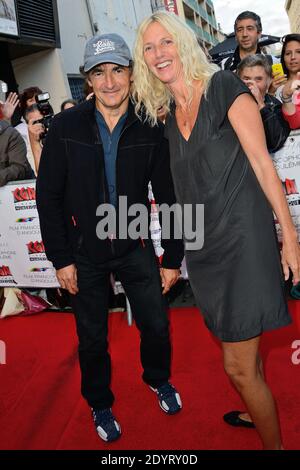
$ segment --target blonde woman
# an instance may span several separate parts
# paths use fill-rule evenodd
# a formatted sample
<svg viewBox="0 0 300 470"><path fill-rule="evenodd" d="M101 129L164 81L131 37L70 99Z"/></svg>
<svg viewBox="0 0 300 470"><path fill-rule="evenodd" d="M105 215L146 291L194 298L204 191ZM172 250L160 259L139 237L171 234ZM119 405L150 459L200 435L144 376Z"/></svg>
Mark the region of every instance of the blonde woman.
<svg viewBox="0 0 300 470"><path fill-rule="evenodd" d="M166 130L170 146L172 171L177 199L181 206L204 204L204 246L196 251L185 235L187 265L192 287L207 326L222 342L225 370L241 396L261 438L264 449L283 449L280 430L274 399L264 380L259 353L260 336L263 332L288 325L290 320L283 292L284 278L289 278L289 268L293 271L294 283L299 281L300 256L296 233L279 180L267 150L263 127L257 106L247 87L231 71L220 71L208 61L198 45L195 35L179 18L166 12L158 12L143 21L138 30L135 48L134 95L137 113L145 108L148 120L155 126L158 108L163 107L167 111ZM284 238L281 262L274 230L272 206L281 224Z"/></svg>

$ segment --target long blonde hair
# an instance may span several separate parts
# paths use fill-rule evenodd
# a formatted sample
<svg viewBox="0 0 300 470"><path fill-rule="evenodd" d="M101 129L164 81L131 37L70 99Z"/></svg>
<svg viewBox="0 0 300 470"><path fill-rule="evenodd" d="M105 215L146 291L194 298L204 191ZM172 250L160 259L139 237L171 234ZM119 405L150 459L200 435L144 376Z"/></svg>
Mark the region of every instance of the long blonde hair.
<svg viewBox="0 0 300 470"><path fill-rule="evenodd" d="M133 86L132 95L135 102L135 111L139 115L143 109L146 114L146 119L154 126L157 122L157 115L158 109L162 107L165 112L169 112L172 99L171 93L165 84L160 81L149 69L144 60L143 40L143 36L147 28L151 23L156 22L160 23L172 37L177 48L179 56L183 66L183 73L185 82L192 96L192 84L193 80L201 80L205 91L211 77L219 68L215 65L209 62L205 54L199 45L195 33L179 18L174 14L160 11L143 20L139 27L135 43L134 52Z"/></svg>

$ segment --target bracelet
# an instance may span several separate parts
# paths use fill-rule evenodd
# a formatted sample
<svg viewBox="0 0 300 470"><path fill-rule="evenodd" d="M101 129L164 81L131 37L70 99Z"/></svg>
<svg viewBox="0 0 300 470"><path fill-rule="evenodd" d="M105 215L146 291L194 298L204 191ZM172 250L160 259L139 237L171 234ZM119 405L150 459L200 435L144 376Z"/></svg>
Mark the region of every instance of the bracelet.
<svg viewBox="0 0 300 470"><path fill-rule="evenodd" d="M294 95L289 95L288 97L284 97L282 92L280 92L280 96L282 103L286 104L287 103L291 103L292 101L292 96Z"/></svg>

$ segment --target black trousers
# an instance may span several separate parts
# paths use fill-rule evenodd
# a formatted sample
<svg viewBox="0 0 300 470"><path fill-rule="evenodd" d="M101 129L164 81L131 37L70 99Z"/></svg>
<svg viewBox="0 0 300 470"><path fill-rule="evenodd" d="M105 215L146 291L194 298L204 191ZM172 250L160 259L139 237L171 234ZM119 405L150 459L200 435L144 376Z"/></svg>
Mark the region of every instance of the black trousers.
<svg viewBox="0 0 300 470"><path fill-rule="evenodd" d="M91 407L101 409L113 406L114 396L110 388L111 376L111 362L108 350L108 305L110 273L116 273L123 286L131 306L133 317L140 332L140 350L141 362L144 370L142 379L149 385L156 387L167 381L170 375L170 367L171 351L166 304L162 292L160 274L151 240L145 240L144 245L140 243L135 249L124 256L102 264L93 264L87 257L82 249L75 254L75 262L77 271L79 294L72 296L72 305L74 310L79 341L79 359L81 371L81 393Z"/></svg>

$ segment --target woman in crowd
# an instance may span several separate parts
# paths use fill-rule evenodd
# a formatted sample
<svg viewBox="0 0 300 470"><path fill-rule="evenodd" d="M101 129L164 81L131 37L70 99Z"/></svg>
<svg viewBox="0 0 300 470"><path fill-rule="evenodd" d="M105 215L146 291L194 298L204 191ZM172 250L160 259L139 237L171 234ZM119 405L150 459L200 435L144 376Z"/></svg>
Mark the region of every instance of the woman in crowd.
<svg viewBox="0 0 300 470"><path fill-rule="evenodd" d="M23 91L20 95L20 109L22 117L24 118L25 110L32 105L36 103L36 96L43 93L41 89L40 88L36 86L32 86L23 90ZM21 121L24 122L24 120Z"/></svg>
<svg viewBox="0 0 300 470"><path fill-rule="evenodd" d="M281 61L284 72L287 77L287 81L282 85L277 88L275 95L278 99L284 103L289 101L293 93L291 90L291 85L293 81L297 78L297 73L300 72L300 34L296 34L292 33L287 35L283 37L282 42L283 44L281 54Z"/></svg>
<svg viewBox="0 0 300 470"><path fill-rule="evenodd" d="M299 129L300 127L300 34L288 34L283 39L283 46L281 56L281 60L283 67L287 74L288 79L284 86L280 87L277 92L277 96L282 102L282 114L292 130ZM292 297L299 299L300 283L296 286L293 286L290 292ZM298 137L293 137L293 139L298 139Z"/></svg>
<svg viewBox="0 0 300 470"><path fill-rule="evenodd" d="M135 50L134 95L137 113L145 110L148 120L155 126L158 108L163 107L167 111L166 132L170 144L171 164L177 199L183 209L186 203L195 208L199 204L204 204L204 246L199 250L185 232L186 259L191 285L207 326L222 342L225 370L241 396L261 438L264 449L282 449L282 443L279 422L273 397L264 380L259 353L260 336L265 331L288 325L290 320L283 292L284 281L281 268L287 280L291 268L296 284L300 277L300 253L296 234L280 182L266 147L264 132L258 108L249 90L236 75L228 71L220 71L208 61L198 45L195 34L175 15L160 11L143 21L138 30ZM281 266L271 205L282 227L283 243Z"/></svg>
<svg viewBox="0 0 300 470"><path fill-rule="evenodd" d="M25 89L23 91L20 95L20 101L21 121L15 128L21 135L25 141L27 153L27 158L35 175L37 175L37 170L36 166L34 153L31 146L30 139L29 129L28 124L25 119L25 114L27 109L36 104L36 98L38 95L43 93L41 89L37 86L33 86Z"/></svg>
<svg viewBox="0 0 300 470"><path fill-rule="evenodd" d="M283 115L292 130L300 128L300 72L297 72L295 79L285 86L282 91L282 95L284 100L282 105L282 109ZM300 53L299 56L300 59Z"/></svg>

